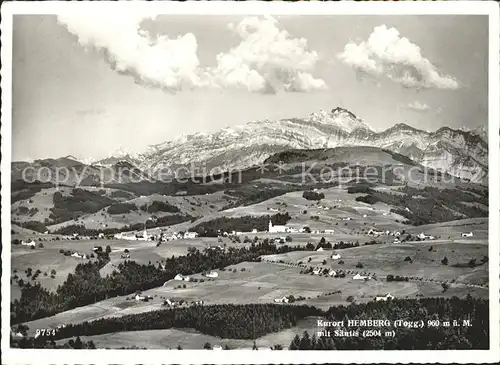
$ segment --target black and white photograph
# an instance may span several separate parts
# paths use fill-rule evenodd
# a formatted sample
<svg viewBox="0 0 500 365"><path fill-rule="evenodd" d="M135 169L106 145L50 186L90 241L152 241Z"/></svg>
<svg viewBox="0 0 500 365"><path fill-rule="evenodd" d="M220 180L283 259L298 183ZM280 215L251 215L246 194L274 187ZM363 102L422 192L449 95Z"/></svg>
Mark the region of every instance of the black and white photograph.
<svg viewBox="0 0 500 365"><path fill-rule="evenodd" d="M371 361L489 362L499 358L499 214L498 5L490 2L400 4L373 4L363 11L357 3L257 4L232 3L123 4L40 4L32 11L21 3L2 8L2 350L11 361L27 363L29 359L58 363L74 359L121 362L140 361L146 350L161 350L156 361L180 363L277 363L358 362L370 353Z"/></svg>

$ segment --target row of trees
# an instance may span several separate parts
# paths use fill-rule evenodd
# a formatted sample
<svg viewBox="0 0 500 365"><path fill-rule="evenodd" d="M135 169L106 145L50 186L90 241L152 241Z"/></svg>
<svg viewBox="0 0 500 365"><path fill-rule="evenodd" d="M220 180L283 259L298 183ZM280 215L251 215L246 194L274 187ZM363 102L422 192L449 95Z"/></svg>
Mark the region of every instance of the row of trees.
<svg viewBox="0 0 500 365"><path fill-rule="evenodd" d="M266 231L268 228L269 218L274 225L285 225L292 217L287 213L278 213L271 216L253 216L231 217L223 217L200 223L189 230L197 233L201 236L210 237L217 237L223 232L227 232L229 233L233 231L250 232L254 229L261 231Z"/></svg>
<svg viewBox="0 0 500 365"><path fill-rule="evenodd" d="M272 332L278 332L296 325L298 321L310 316L317 316L322 314L322 310L309 306L289 306L270 304L246 304L242 305L228 304L221 305L197 306L153 311L119 317L104 318L89 322L72 325L68 325L56 332L55 339L59 339L83 335L87 336L126 331L135 331L155 329L184 328L189 328L197 330L205 334L224 338L241 339L254 339Z"/></svg>
<svg viewBox="0 0 500 365"><path fill-rule="evenodd" d="M10 341L11 348L26 348L49 349L96 349L96 345L92 340L88 341L82 341L78 335L75 340L71 339L63 343L58 345L53 339L49 340L42 338L37 339L24 337L19 339L16 339L11 336Z"/></svg>
<svg viewBox="0 0 500 365"><path fill-rule="evenodd" d="M308 200L318 201L325 198L325 197L324 193L318 193L314 191L304 191L302 197Z"/></svg>
<svg viewBox="0 0 500 365"><path fill-rule="evenodd" d="M107 212L112 215L122 214L126 214L131 212L133 211L137 211L137 207L135 204L131 203L116 203L112 205L111 205L107 208Z"/></svg>

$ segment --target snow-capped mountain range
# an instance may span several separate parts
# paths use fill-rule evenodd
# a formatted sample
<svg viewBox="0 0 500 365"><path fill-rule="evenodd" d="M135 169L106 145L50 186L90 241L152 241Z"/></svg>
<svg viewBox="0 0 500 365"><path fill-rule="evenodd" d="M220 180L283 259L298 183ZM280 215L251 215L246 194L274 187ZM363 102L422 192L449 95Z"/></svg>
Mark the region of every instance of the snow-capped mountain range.
<svg viewBox="0 0 500 365"><path fill-rule="evenodd" d="M445 171L455 176L477 180L484 180L488 174L488 154L487 131L484 127L473 130L460 129L456 130L447 127L443 127L434 132L423 131L404 124L399 124L380 132L375 131L365 122L346 109L337 107L329 112L323 110L303 118L253 121L243 125L223 129L211 134L199 133L180 137L174 140L150 146L144 154L134 155L123 152L117 155L93 163L104 166L124 160L137 166L150 174L162 167L164 172L187 167L201 173L217 168L221 170L246 168L260 163L272 154L289 149L306 149L329 148L349 146L369 146L387 149L407 156L416 162L425 166Z"/></svg>

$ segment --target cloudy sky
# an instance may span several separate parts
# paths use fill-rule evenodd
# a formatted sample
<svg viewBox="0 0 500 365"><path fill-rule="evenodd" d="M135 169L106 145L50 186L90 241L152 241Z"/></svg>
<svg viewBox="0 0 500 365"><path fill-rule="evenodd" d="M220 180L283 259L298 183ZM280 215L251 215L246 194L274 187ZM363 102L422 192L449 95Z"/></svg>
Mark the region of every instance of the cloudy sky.
<svg viewBox="0 0 500 365"><path fill-rule="evenodd" d="M299 17L207 16L159 16L152 18L137 16L100 16L93 13L92 17L76 16L14 16L13 44L13 160L20 160L71 155L81 158L102 158L120 149L135 153L144 151L149 145L163 142L184 134L208 132L258 119L276 119L306 116L321 109L329 110L337 106L347 108L378 131L401 121L422 129L433 130L445 125L453 127L487 125L487 99L488 29L487 16L303 16Z"/></svg>

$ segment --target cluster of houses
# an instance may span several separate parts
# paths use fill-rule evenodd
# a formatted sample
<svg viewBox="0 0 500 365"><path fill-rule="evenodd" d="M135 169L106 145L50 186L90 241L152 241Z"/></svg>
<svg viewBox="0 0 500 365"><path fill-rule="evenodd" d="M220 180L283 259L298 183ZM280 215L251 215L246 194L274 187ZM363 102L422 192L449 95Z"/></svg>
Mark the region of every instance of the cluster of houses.
<svg viewBox="0 0 500 365"><path fill-rule="evenodd" d="M187 302L181 301L177 301L168 298L164 300L162 304L163 306L167 306L171 308L174 308L185 303L187 304ZM193 305L203 305L204 303L204 301L203 300L200 300L192 302Z"/></svg>
<svg viewBox="0 0 500 365"><path fill-rule="evenodd" d="M394 296L393 296L389 293L384 296L379 296L375 297L375 301L386 301L394 299ZM274 301L276 303L289 303L290 301L289 297L288 296L284 296L280 298L275 298Z"/></svg>
<svg viewBox="0 0 500 365"><path fill-rule="evenodd" d="M196 232L192 232L188 231L183 233L179 232L174 232L169 236L163 238L167 241L179 240L186 239L194 239L198 237L200 235Z"/></svg>
<svg viewBox="0 0 500 365"><path fill-rule="evenodd" d="M324 269L320 268L317 268L313 270L313 274L316 275L320 275L323 271L324 273ZM330 269L327 274L328 276L333 277L337 276L337 272L335 270L331 269Z"/></svg>
<svg viewBox="0 0 500 365"><path fill-rule="evenodd" d="M134 234L121 232L114 235L114 238L124 240L128 240L147 241L151 241L155 239L156 238L155 236L148 233L146 229L142 234Z"/></svg>
<svg viewBox="0 0 500 365"><path fill-rule="evenodd" d="M384 230L370 229L367 234L376 237L382 235L393 236L395 237L394 242L394 243L398 243L400 242L399 238L397 238L401 236L401 232L397 231ZM425 234L424 232L420 232L416 237L421 240L434 240L437 238L434 236ZM466 233L461 233L461 237L472 237L474 236L473 232L470 232Z"/></svg>
<svg viewBox="0 0 500 365"><path fill-rule="evenodd" d="M319 275L323 274L323 275L336 278L341 277L341 278L345 277L345 273L341 270L335 270L326 268L318 267L314 269L313 268L312 274L315 275ZM367 281L373 278L369 276L362 275L358 273L359 274L357 274L353 276L353 280L362 280ZM339 258L340 258L340 255L334 255Z"/></svg>
<svg viewBox="0 0 500 365"><path fill-rule="evenodd" d="M373 236L387 235L388 236L400 237L401 236L401 232L400 231L396 231L384 230L386 231L374 229L370 229L367 234Z"/></svg>
<svg viewBox="0 0 500 365"><path fill-rule="evenodd" d="M127 233L121 232L114 235L115 239L127 240L146 241L154 241L158 239L161 241L169 241L185 239L193 239L199 236L197 232L174 232L169 236L164 236L162 232L159 236L151 234L146 230L141 234L137 234Z"/></svg>

